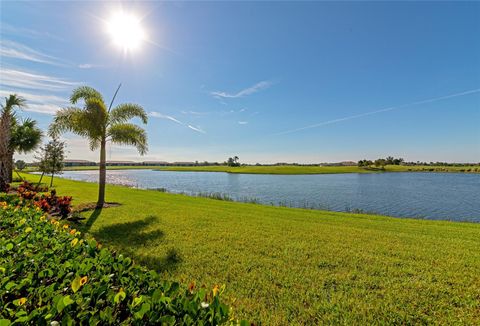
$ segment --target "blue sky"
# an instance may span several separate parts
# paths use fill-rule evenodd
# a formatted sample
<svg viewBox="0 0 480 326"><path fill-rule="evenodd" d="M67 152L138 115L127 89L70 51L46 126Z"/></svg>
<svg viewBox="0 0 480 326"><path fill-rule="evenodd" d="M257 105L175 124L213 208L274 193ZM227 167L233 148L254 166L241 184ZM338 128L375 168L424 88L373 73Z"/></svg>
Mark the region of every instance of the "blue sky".
<svg viewBox="0 0 480 326"><path fill-rule="evenodd" d="M113 160L223 161L229 156L238 155L243 163L302 162L309 163L383 157L388 155L401 156L408 160L480 162L480 2L371 2L182 2L7 2L1 1L1 58L0 97L15 92L27 97L31 106L20 115L35 118L46 129L55 111L68 104L67 99L73 87L85 84L96 88L110 99L120 81L123 85L115 103L132 102L142 104L151 116L147 127L150 152L141 159L132 148L109 146L107 158ZM104 24L117 11L136 14L148 37L138 49L126 53L112 42ZM68 158L98 160L98 153L90 152L84 139L67 134Z"/></svg>

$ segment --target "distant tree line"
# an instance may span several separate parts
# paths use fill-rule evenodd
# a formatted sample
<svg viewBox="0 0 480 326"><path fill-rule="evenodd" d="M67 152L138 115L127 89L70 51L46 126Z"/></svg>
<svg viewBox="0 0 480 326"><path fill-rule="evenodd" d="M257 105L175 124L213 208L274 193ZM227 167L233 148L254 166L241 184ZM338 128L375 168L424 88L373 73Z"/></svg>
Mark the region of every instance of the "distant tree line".
<svg viewBox="0 0 480 326"><path fill-rule="evenodd" d="M404 162L404 158L395 158L391 156L389 156L385 158L379 158L373 161L364 159L365 160L359 160L357 165L360 167L369 167L373 165L376 167L378 167L382 168L386 165L400 165Z"/></svg>
<svg viewBox="0 0 480 326"><path fill-rule="evenodd" d="M225 162L227 166L233 167L237 167L240 166L239 157L237 156L233 156L235 157L229 157L226 162Z"/></svg>

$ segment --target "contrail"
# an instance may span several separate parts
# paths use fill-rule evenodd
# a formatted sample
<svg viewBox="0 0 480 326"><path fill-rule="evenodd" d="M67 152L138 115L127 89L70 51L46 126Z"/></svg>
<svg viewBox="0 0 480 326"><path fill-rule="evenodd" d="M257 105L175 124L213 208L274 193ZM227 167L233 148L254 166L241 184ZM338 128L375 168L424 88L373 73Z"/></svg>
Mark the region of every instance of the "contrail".
<svg viewBox="0 0 480 326"><path fill-rule="evenodd" d="M391 111L401 109L412 106L422 104L434 102L456 97L467 95L480 92L480 88L449 95L427 99L410 103L397 106L393 106L377 110L341 118L326 121L319 123L285 131L273 134L271 135L281 135L288 134L304 130L315 128L348 120L354 119L379 113Z"/></svg>

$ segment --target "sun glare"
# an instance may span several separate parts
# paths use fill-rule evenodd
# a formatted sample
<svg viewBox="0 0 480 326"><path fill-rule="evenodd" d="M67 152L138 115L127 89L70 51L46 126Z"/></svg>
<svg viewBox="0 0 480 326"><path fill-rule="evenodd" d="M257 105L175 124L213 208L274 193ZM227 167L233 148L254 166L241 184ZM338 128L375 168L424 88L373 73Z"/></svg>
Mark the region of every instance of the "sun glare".
<svg viewBox="0 0 480 326"><path fill-rule="evenodd" d="M121 12L117 12L111 17L107 23L107 31L110 35L114 44L120 47L125 51L129 51L138 49L143 41L146 40L146 34L141 24L141 20L136 16L132 14Z"/></svg>

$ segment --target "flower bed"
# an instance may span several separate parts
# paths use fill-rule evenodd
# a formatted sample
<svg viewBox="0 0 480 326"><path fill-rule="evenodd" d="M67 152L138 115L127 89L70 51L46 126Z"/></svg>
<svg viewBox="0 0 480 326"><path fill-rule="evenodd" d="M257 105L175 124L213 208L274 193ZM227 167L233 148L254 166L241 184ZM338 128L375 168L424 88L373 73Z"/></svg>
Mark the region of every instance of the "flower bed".
<svg viewBox="0 0 480 326"><path fill-rule="evenodd" d="M229 308L218 299L223 289L216 286L212 291L202 288L196 290L194 283L184 290L178 284L161 280L155 272L136 265L130 258L103 248L94 239L84 237L77 231L55 219L50 218L38 207L28 204L21 206L0 202L0 308L0 325L19 324L49 325L94 324L177 324L214 325L229 322Z"/></svg>

